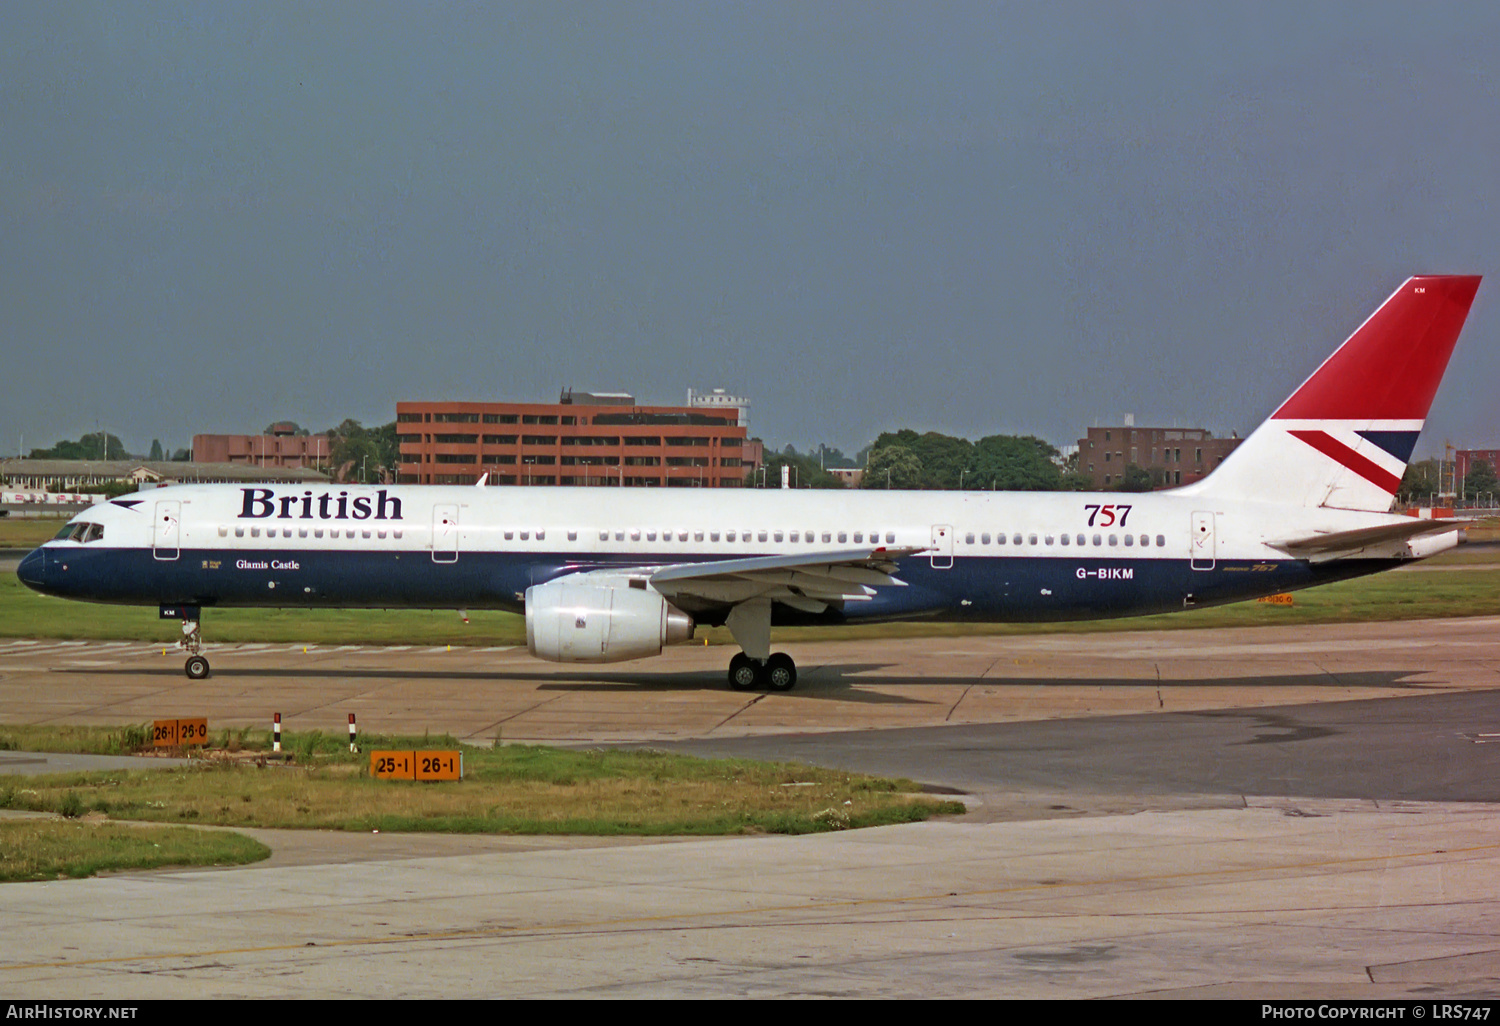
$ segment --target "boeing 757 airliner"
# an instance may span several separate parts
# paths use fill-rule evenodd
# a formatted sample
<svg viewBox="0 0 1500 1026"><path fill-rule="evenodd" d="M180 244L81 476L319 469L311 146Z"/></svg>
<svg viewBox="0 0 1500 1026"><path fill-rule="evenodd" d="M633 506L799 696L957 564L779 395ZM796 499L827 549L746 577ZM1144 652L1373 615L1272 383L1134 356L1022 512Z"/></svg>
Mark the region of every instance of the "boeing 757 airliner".
<svg viewBox="0 0 1500 1026"><path fill-rule="evenodd" d="M182 619L189 678L209 675L198 628L202 609L217 607L499 608L525 613L528 649L538 658L566 662L614 662L656 655L668 644L690 640L699 625L727 625L742 650L728 664L731 687L789 689L797 682L793 660L770 649L771 626L924 619L958 621L1052 621L1150 614L1250 599L1390 569L1454 546L1458 523L1394 515L1391 503L1481 280L1473 276L1420 276L1409 279L1208 477L1189 486L1148 494L762 490L611 490L530 487L187 485L134 494L94 505L20 563L24 584L46 594L97 602L157 605L162 616Z"/></svg>

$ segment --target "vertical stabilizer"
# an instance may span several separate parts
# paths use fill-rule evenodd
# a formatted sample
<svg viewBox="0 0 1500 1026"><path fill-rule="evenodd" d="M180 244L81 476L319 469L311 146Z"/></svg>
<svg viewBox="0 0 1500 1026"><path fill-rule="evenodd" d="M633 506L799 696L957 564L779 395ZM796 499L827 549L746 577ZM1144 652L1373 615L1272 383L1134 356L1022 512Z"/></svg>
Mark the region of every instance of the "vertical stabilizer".
<svg viewBox="0 0 1500 1026"><path fill-rule="evenodd" d="M1206 479L1180 491L1216 497L1287 502L1296 505L1383 512L1389 509L1481 280L1479 276L1419 276L1408 279L1255 431Z"/></svg>

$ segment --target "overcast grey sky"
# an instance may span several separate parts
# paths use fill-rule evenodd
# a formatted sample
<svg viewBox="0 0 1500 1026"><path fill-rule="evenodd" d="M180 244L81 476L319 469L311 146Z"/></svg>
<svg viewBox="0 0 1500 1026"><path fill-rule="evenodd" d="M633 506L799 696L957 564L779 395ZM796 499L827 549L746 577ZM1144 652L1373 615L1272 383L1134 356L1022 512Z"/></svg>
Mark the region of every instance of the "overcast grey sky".
<svg viewBox="0 0 1500 1026"><path fill-rule="evenodd" d="M681 403L688 387L728 386L752 397L752 431L772 442L859 448L884 429L1035 433L1059 445L1131 411L1137 422L1249 431L1410 273L1487 274L1419 452L1441 443L1500 445L1500 4L958 3L105 3L8 1L0 6L0 453L107 427L140 453L155 439L185 447L194 431L253 432L282 417L322 430L346 416L384 424L400 399L553 400L560 387L632 391L643 402Z"/></svg>

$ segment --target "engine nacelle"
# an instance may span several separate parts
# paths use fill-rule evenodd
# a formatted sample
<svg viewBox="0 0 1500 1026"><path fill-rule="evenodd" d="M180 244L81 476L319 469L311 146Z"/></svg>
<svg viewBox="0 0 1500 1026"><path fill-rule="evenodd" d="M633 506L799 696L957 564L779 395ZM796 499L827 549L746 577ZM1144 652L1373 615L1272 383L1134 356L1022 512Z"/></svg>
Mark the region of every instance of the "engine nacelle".
<svg viewBox="0 0 1500 1026"><path fill-rule="evenodd" d="M556 662L615 662L659 655L664 645L690 640L695 627L692 618L666 601L655 589L632 587L622 579L621 585L573 582L564 579L528 588L525 594L527 645L532 656Z"/></svg>

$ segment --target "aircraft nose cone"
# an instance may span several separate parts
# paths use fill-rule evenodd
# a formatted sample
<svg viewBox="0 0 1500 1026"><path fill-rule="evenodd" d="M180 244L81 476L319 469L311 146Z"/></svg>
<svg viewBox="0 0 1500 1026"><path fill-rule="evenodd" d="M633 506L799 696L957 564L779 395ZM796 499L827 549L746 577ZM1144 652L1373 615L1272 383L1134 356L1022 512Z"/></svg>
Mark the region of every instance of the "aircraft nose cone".
<svg viewBox="0 0 1500 1026"><path fill-rule="evenodd" d="M38 548L23 558L17 567L17 575L21 582L31 588L40 590L44 583L44 565L45 555L43 549Z"/></svg>

